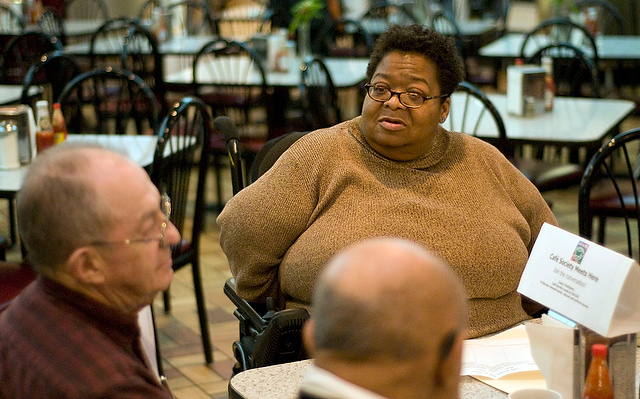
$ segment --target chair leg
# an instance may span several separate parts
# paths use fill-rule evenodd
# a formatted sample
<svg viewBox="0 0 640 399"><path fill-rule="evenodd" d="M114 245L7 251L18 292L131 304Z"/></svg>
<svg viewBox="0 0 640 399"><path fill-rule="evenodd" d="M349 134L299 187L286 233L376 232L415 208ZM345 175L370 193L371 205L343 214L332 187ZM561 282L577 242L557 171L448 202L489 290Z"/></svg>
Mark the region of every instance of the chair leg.
<svg viewBox="0 0 640 399"><path fill-rule="evenodd" d="M222 183L220 157L217 155L213 155L213 165L215 173L216 182L217 198L217 202L215 205L217 212L221 212L224 205L224 202L222 192Z"/></svg>
<svg viewBox="0 0 640 399"><path fill-rule="evenodd" d="M16 224L16 220L15 199L13 198L9 198L9 207L8 207L10 227L10 242L12 246L17 240Z"/></svg>
<svg viewBox="0 0 640 399"><path fill-rule="evenodd" d="M606 217L602 216L597 219L599 220L598 227L598 242L600 245L604 245L605 235L605 218Z"/></svg>
<svg viewBox="0 0 640 399"><path fill-rule="evenodd" d="M164 377L164 372L163 368L161 352L160 346L158 340L158 334L155 321L155 313L153 309L153 306L150 307L151 311L151 315L153 323L154 336L155 342L155 353L159 375Z"/></svg>
<svg viewBox="0 0 640 399"><path fill-rule="evenodd" d="M203 348L206 364L209 365L213 363L212 346L209 331L208 320L206 308L205 299L200 270L199 260L197 258L192 265L192 270L195 293L202 340Z"/></svg>

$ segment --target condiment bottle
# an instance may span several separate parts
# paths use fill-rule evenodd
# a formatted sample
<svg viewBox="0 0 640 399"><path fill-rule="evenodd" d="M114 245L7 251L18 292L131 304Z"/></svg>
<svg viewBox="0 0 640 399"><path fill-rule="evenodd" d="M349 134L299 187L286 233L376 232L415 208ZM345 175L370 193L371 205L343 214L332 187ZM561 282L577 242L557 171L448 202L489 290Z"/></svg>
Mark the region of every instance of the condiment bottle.
<svg viewBox="0 0 640 399"><path fill-rule="evenodd" d="M60 103L54 103L53 108L52 122L52 126L54 134L54 140L56 144L62 143L66 140L67 136L67 130L65 121L62 112Z"/></svg>
<svg viewBox="0 0 640 399"><path fill-rule="evenodd" d="M550 112L553 110L555 93L555 84L553 76L553 61L551 57L543 56L541 59L542 66L545 70L545 80L544 103L546 112Z"/></svg>
<svg viewBox="0 0 640 399"><path fill-rule="evenodd" d="M585 387L583 395L583 399L613 399L614 396L612 384L607 361L607 353L608 349L605 344L592 344L592 357L586 378Z"/></svg>
<svg viewBox="0 0 640 399"><path fill-rule="evenodd" d="M44 100L41 100L36 103L38 126L36 133L36 146L38 154L50 147L54 145L54 134L49 113L48 101Z"/></svg>

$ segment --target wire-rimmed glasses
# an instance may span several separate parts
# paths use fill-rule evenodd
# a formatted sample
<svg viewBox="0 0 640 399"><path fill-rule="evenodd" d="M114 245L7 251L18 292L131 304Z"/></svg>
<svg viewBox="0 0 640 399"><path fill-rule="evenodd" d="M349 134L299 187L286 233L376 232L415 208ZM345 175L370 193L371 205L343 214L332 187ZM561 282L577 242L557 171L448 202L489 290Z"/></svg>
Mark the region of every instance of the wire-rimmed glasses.
<svg viewBox="0 0 640 399"><path fill-rule="evenodd" d="M161 194L160 209L164 216L164 219L161 225L161 229L159 234L152 237L139 238L133 239L127 239L115 241L95 241L90 243L89 245L94 245L98 246L103 245L117 245L119 244L128 245L136 243L146 243L158 241L161 248L165 246L164 238L167 226L170 221L171 209L171 200L167 193Z"/></svg>
<svg viewBox="0 0 640 399"><path fill-rule="evenodd" d="M448 97L450 94L443 94L435 96L424 96L420 94L411 92L398 92L392 91L386 87L373 84L366 84L367 93L372 100L383 103L391 99L395 95L397 95L401 104L408 108L418 108L423 105L424 102L428 100Z"/></svg>

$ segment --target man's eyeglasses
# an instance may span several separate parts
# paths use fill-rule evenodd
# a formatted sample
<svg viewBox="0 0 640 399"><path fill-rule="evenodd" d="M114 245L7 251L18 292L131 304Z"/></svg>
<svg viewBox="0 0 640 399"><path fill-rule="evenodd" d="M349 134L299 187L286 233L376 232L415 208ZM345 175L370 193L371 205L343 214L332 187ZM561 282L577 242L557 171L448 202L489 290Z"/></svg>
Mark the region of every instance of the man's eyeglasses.
<svg viewBox="0 0 640 399"><path fill-rule="evenodd" d="M408 108L417 108L423 105L425 101L438 98L444 98L449 96L449 94L443 94L436 96L424 96L418 93L406 92L394 92L385 87L371 84L366 84L365 87L370 98L376 101L383 103L389 100L395 95L397 95L401 104Z"/></svg>
<svg viewBox="0 0 640 399"><path fill-rule="evenodd" d="M165 236L166 228L170 220L171 210L171 201L169 196L165 193L161 196L160 209L164 216L164 219L161 225L160 234L153 237L131 239L127 239L116 241L94 241L88 245L117 245L121 244L128 245L136 243L146 243L158 241L161 248L165 246L164 240Z"/></svg>

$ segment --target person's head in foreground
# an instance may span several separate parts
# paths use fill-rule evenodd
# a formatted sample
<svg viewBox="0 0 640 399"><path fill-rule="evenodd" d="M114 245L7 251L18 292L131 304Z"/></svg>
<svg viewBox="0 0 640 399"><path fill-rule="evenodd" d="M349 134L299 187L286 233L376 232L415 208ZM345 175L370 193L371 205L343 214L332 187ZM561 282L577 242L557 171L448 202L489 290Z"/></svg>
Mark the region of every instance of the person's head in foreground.
<svg viewBox="0 0 640 399"><path fill-rule="evenodd" d="M318 369L327 371L342 379L381 396L392 399L457 398L461 361L461 354L467 320L466 296L462 285L455 273L442 261L415 243L395 238L377 238L360 242L342 251L329 262L318 281L312 301L312 319L304 326L304 341ZM332 384L313 384L312 378L309 385L303 386L303 393L323 395L318 389Z"/></svg>
<svg viewBox="0 0 640 399"><path fill-rule="evenodd" d="M152 302L159 292L167 289L173 276L170 246L179 242L179 231L166 219L160 194L145 170L121 154L102 148L66 144L54 148L38 156L31 165L17 199L19 233L27 252L28 259L40 274L69 288L124 313L133 314Z"/></svg>
<svg viewBox="0 0 640 399"><path fill-rule="evenodd" d="M383 156L398 161L407 161L415 159L427 153L440 123L444 122L448 116L451 101L449 96L457 87L464 75L463 62L452 39L421 25L392 26L377 40L366 72L368 82L367 90L362 109L362 128L365 138L371 147Z"/></svg>

